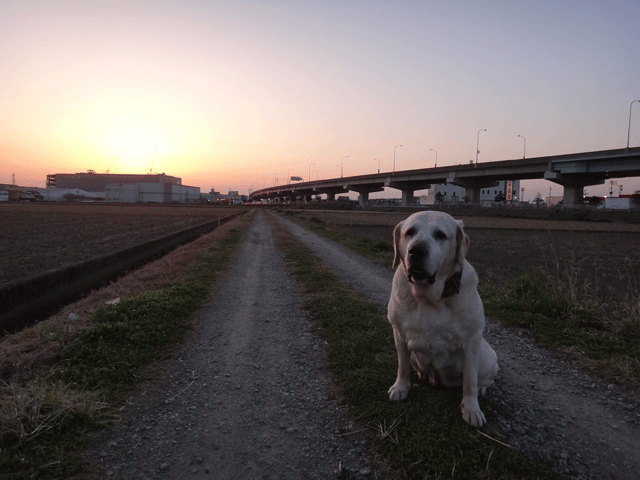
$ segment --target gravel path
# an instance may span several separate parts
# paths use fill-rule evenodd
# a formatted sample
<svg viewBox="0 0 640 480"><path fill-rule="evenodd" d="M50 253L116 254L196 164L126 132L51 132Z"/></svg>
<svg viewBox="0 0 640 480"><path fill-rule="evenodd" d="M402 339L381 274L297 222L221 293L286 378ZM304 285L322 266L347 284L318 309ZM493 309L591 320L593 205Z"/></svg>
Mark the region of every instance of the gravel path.
<svg viewBox="0 0 640 480"><path fill-rule="evenodd" d="M313 333L313 327L301 311L294 280L286 273L283 256L277 249L264 212L258 212L239 254L217 290L197 315L196 325L176 355L160 363L144 391L132 397L122 411L123 422L101 436L85 454L93 478L152 479L333 479L339 464L359 478L373 478L363 443L346 434L350 425L339 404L330 398L331 378L323 366L323 341ZM501 368L495 385L487 391L489 428L504 442L537 458L551 460L559 472L574 479L636 479L640 470L640 405L637 395L626 394L614 386L602 385L532 344L523 333L514 334L489 321L486 337L498 353ZM391 273L280 217L279 221L309 247L351 285L382 306L388 302Z"/></svg>
<svg viewBox="0 0 640 480"><path fill-rule="evenodd" d="M363 445L335 432L343 432L349 427L338 403L326 397L332 386L329 375L323 366L323 341L312 332L312 325L301 311L294 280L286 273L283 255L276 249L270 226L260 212L250 227L244 244L219 288L197 315L196 325L176 357L162 362L150 392L132 398L123 411L124 422L87 453L86 460L103 467L95 471L95 477L131 479L332 479L339 465L361 477L370 475Z"/></svg>

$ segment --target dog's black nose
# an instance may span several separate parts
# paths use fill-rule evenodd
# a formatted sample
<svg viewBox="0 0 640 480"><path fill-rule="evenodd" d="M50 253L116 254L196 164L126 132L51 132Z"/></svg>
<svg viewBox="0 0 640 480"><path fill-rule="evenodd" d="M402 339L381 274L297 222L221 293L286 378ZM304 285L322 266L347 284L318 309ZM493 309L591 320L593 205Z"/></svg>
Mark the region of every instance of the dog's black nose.
<svg viewBox="0 0 640 480"><path fill-rule="evenodd" d="M423 244L418 244L411 246L408 251L410 257L415 259L422 258L428 256L428 251L427 247Z"/></svg>

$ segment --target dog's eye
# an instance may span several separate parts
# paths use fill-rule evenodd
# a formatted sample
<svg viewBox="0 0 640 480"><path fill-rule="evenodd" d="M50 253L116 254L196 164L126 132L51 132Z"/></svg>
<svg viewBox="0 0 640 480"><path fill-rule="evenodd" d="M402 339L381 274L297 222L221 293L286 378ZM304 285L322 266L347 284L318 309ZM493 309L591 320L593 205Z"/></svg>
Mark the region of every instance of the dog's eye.
<svg viewBox="0 0 640 480"><path fill-rule="evenodd" d="M411 227L405 231L405 237L409 238L416 234L416 229L415 227Z"/></svg>
<svg viewBox="0 0 640 480"><path fill-rule="evenodd" d="M445 233L440 230L436 230L433 235L434 239L438 241L443 241L447 239L447 237Z"/></svg>

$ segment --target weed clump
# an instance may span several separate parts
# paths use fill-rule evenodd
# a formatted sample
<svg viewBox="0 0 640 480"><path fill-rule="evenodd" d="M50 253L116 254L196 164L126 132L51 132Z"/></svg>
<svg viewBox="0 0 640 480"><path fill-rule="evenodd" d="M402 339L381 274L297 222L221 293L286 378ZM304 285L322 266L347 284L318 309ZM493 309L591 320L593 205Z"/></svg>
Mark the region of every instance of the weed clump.
<svg viewBox="0 0 640 480"><path fill-rule="evenodd" d="M46 473L53 477L66 476L79 468L79 460L72 456L66 456L64 461L50 462L49 451L53 449L64 450L72 447L79 432L91 430L97 425L113 418L113 413L107 404L99 400L95 393L87 392L79 392L62 383L52 383L37 377L25 386L7 385L0 386L0 470L2 478L37 478Z"/></svg>

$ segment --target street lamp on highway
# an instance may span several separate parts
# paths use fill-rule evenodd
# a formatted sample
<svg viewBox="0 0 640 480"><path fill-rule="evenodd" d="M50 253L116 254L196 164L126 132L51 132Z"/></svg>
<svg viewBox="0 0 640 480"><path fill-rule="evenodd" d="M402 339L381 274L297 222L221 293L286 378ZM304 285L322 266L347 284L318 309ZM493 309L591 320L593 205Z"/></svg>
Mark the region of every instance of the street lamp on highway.
<svg viewBox="0 0 640 480"><path fill-rule="evenodd" d="M524 160L526 156L526 140L524 136L520 135L517 136L523 138L524 142L524 146L523 159Z"/></svg>
<svg viewBox="0 0 640 480"><path fill-rule="evenodd" d="M344 158L348 158L348 156L343 156L341 160L341 179L343 176L343 162Z"/></svg>
<svg viewBox="0 0 640 480"><path fill-rule="evenodd" d="M630 105L629 122L628 132L627 147L625 148L629 149L630 132L631 120L631 116L633 103L638 102L640 103L640 100L633 100Z"/></svg>
<svg viewBox="0 0 640 480"><path fill-rule="evenodd" d="M478 131L477 140L476 158L476 164L478 163L479 145L479 138L480 132L485 131L486 131L486 129L482 129Z"/></svg>
<svg viewBox="0 0 640 480"><path fill-rule="evenodd" d="M378 162L378 175L380 172L380 160L378 159L373 159L373 160Z"/></svg>
<svg viewBox="0 0 640 480"><path fill-rule="evenodd" d="M396 148L398 147L402 147L402 145L396 145L394 148L394 156L393 169L393 173L395 173L395 166L396 152Z"/></svg>
<svg viewBox="0 0 640 480"><path fill-rule="evenodd" d="M311 172L311 167L312 165L316 165L315 162L309 165L309 174L308 179L309 183L311 180L311 176L310 178Z"/></svg>
<svg viewBox="0 0 640 480"><path fill-rule="evenodd" d="M434 151L436 156L435 167L437 167L437 151L434 149L430 149L430 151Z"/></svg>

